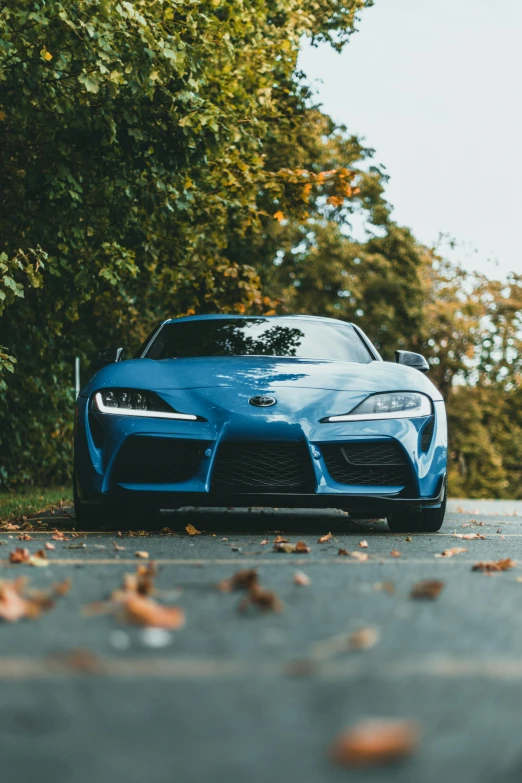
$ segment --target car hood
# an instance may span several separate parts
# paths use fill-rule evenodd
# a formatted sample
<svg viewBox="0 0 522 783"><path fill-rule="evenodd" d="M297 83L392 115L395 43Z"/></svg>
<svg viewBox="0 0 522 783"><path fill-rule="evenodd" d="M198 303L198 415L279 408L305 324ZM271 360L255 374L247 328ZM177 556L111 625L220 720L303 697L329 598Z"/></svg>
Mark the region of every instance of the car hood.
<svg viewBox="0 0 522 783"><path fill-rule="evenodd" d="M129 360L109 365L94 375L82 392L82 396L88 396L98 389L113 386L148 389L163 392L182 390L230 387L251 392L265 393L282 388L364 392L411 390L427 393L434 401L443 398L429 379L417 370L390 362L374 361L367 364L353 362L321 361L301 359L248 356L244 357L220 357L156 360L147 359Z"/></svg>

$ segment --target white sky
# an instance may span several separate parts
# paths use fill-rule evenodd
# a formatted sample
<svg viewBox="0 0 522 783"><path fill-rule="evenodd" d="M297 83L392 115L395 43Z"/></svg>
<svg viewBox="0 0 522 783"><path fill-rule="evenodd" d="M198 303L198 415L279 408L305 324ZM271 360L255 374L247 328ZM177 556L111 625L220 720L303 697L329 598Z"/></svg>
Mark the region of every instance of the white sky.
<svg viewBox="0 0 522 783"><path fill-rule="evenodd" d="M434 243L441 232L450 234L463 245L453 258L492 276L504 276L510 271L522 272L522 245L520 239L522 204L519 179L522 169L522 0L375 0L375 6L363 11L358 32L340 55L326 45L315 49L305 44L298 64L315 86L325 110L376 149L375 160L385 165L391 178L386 193L397 221L412 228L416 236L425 243Z"/></svg>

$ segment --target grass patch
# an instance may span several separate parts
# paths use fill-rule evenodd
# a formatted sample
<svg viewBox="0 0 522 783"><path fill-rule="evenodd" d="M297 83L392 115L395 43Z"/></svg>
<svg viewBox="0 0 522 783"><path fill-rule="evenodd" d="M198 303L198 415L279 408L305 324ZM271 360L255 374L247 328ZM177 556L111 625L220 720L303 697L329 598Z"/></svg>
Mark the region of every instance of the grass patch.
<svg viewBox="0 0 522 783"><path fill-rule="evenodd" d="M58 505L64 501L68 504L72 504L72 493L70 488L66 487L55 487L49 488L33 487L10 492L0 492L0 522L13 521L25 516L33 515Z"/></svg>

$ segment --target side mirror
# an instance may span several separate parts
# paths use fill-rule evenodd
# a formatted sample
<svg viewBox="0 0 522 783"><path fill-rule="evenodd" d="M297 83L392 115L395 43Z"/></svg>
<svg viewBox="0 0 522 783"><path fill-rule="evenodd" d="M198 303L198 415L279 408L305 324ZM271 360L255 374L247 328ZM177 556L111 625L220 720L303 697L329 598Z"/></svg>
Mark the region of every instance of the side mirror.
<svg viewBox="0 0 522 783"><path fill-rule="evenodd" d="M97 371L107 365L121 361L121 357L123 348L115 348L107 349L96 354L91 364L91 371Z"/></svg>
<svg viewBox="0 0 522 783"><path fill-rule="evenodd" d="M430 368L428 362L423 355L413 352L402 350L397 350L395 353L395 362L419 370L420 372L427 373Z"/></svg>

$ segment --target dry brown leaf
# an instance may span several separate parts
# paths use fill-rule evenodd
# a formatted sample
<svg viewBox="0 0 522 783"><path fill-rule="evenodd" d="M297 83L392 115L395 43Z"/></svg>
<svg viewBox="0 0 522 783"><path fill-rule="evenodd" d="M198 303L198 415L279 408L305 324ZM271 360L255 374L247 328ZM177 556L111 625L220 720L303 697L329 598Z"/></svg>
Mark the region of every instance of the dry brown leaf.
<svg viewBox="0 0 522 783"><path fill-rule="evenodd" d="M55 545L48 542L46 542L45 545L45 549L50 550L55 550Z"/></svg>
<svg viewBox="0 0 522 783"><path fill-rule="evenodd" d="M301 571L297 571L294 575L293 580L294 584L301 586L309 586L311 583L311 579L305 573Z"/></svg>
<svg viewBox="0 0 522 783"><path fill-rule="evenodd" d="M8 522L7 522L3 524L3 529L10 532L15 531L20 529L20 525L15 524Z"/></svg>
<svg viewBox="0 0 522 783"><path fill-rule="evenodd" d="M37 551L37 552L30 556L28 563L32 566L41 567L45 567L49 565L49 562L44 548Z"/></svg>
<svg viewBox="0 0 522 783"><path fill-rule="evenodd" d="M333 538L333 536L331 532L328 532L328 533L322 536L318 539L318 543L325 543L329 541Z"/></svg>
<svg viewBox="0 0 522 783"><path fill-rule="evenodd" d="M479 526L485 526L485 522L481 521L473 520L471 520L471 524Z"/></svg>
<svg viewBox="0 0 522 783"><path fill-rule="evenodd" d="M268 539L263 539L265 540L261 541L261 545L266 545L270 542L269 541Z"/></svg>
<svg viewBox="0 0 522 783"><path fill-rule="evenodd" d="M341 556L349 556L350 554L350 553L347 549L343 548L339 548L338 551L338 555Z"/></svg>
<svg viewBox="0 0 522 783"><path fill-rule="evenodd" d="M115 542L113 544L114 551L125 551L126 547L120 545Z"/></svg>
<svg viewBox="0 0 522 783"><path fill-rule="evenodd" d="M30 558L30 553L27 548L23 548L17 547L14 551L10 553L9 560L12 564L28 563Z"/></svg>
<svg viewBox="0 0 522 783"><path fill-rule="evenodd" d="M300 541L295 544L291 543L274 543L273 550L277 552L290 553L308 553L311 551L305 542Z"/></svg>
<svg viewBox="0 0 522 783"><path fill-rule="evenodd" d="M363 540L359 542L359 548L368 548L368 544L366 540Z"/></svg>
<svg viewBox="0 0 522 783"><path fill-rule="evenodd" d="M452 557L458 554L469 551L464 547L454 547L445 550L439 554L435 554L436 558L446 557L447 558Z"/></svg>
<svg viewBox="0 0 522 783"><path fill-rule="evenodd" d="M55 528L53 532L52 539L56 541L69 541L69 537L68 539L63 532Z"/></svg>
<svg viewBox="0 0 522 783"><path fill-rule="evenodd" d="M397 550L391 550L390 555L391 556L396 558L401 557L401 552Z"/></svg>
<svg viewBox="0 0 522 783"><path fill-rule="evenodd" d="M406 541L404 542L410 542L412 541L412 537L410 536L406 536L404 540Z"/></svg>
<svg viewBox="0 0 522 783"><path fill-rule="evenodd" d="M285 543L289 543L288 540L280 535L279 535L274 539L274 543L276 544Z"/></svg>
<svg viewBox="0 0 522 783"><path fill-rule="evenodd" d="M476 533L466 534L460 534L454 533L453 536L454 537L465 540L476 540L474 539L486 540L487 537L485 535Z"/></svg>
<svg viewBox="0 0 522 783"><path fill-rule="evenodd" d="M254 583L249 590L247 595L240 603L238 607L239 611L244 612L252 605L257 605L263 612L270 611L279 612L283 611L283 604L273 591L270 591Z"/></svg>
<svg viewBox="0 0 522 783"><path fill-rule="evenodd" d="M182 609L174 606L166 607L156 603L153 599L137 594L130 594L123 603L123 618L129 622L149 627L165 628L175 630L181 628L185 623L185 616Z"/></svg>
<svg viewBox="0 0 522 783"><path fill-rule="evenodd" d="M433 600L437 598L441 592L444 586L444 582L439 580L431 579L422 580L415 584L413 586L410 593L410 597L414 599L424 599Z"/></svg>
<svg viewBox="0 0 522 783"><path fill-rule="evenodd" d="M0 582L0 618L12 623L22 618L34 619L54 606L53 596L65 594L60 591L60 585L55 585L50 591L28 590L26 578L20 578L13 581L6 581Z"/></svg>
<svg viewBox="0 0 522 783"><path fill-rule="evenodd" d="M18 540L32 540L32 536L26 533L23 534L18 536Z"/></svg>
<svg viewBox="0 0 522 783"><path fill-rule="evenodd" d="M200 535L201 531L198 530L190 523L186 525L185 529L187 533L191 536Z"/></svg>
<svg viewBox="0 0 522 783"><path fill-rule="evenodd" d="M60 582L53 585L53 591L55 595L63 596L67 595L70 591L72 585L72 581L69 577Z"/></svg>
<svg viewBox="0 0 522 783"><path fill-rule="evenodd" d="M330 755L336 763L347 766L369 766L389 763L410 756L416 749L419 743L420 733L418 725L411 721L375 719L362 721L344 732L336 739L330 749Z"/></svg>
<svg viewBox="0 0 522 783"><path fill-rule="evenodd" d="M146 551L136 551L135 553L135 557L137 558L148 559L149 557L149 553Z"/></svg>
<svg viewBox="0 0 522 783"><path fill-rule="evenodd" d="M302 541L298 541L295 546L295 551L298 553L308 553L312 550L311 549L306 543Z"/></svg>
<svg viewBox="0 0 522 783"><path fill-rule="evenodd" d="M497 572L509 570L517 566L516 561L510 558L506 558L496 561L482 561L477 563L472 566L472 571L493 572Z"/></svg>
<svg viewBox="0 0 522 783"><path fill-rule="evenodd" d="M218 583L217 588L222 592L231 592L235 590L247 590L255 584L258 583L258 575L256 569L244 569L235 573L232 577L225 579Z"/></svg>

